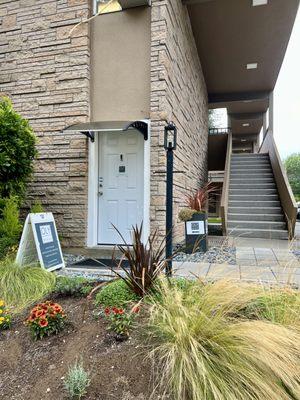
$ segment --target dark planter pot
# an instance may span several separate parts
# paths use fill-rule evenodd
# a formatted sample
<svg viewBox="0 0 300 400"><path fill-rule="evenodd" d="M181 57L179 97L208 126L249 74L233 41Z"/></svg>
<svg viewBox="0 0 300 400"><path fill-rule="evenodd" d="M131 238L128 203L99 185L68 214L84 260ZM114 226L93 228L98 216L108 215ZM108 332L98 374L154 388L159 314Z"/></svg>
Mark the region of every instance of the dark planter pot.
<svg viewBox="0 0 300 400"><path fill-rule="evenodd" d="M190 254L196 252L207 252L207 225L208 227L207 220L207 213L195 213L191 220L185 222L185 235L186 249L186 253Z"/></svg>

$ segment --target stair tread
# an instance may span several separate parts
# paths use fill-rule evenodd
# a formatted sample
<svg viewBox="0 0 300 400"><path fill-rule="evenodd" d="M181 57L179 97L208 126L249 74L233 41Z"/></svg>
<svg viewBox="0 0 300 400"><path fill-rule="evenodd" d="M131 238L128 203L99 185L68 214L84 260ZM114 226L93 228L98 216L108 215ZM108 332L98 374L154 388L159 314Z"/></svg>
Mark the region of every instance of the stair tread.
<svg viewBox="0 0 300 400"><path fill-rule="evenodd" d="M269 230L271 229L254 228L235 228L236 231L246 231L251 232L249 231L260 232L264 231L267 232L282 232L286 233L288 232L287 229L275 229Z"/></svg>

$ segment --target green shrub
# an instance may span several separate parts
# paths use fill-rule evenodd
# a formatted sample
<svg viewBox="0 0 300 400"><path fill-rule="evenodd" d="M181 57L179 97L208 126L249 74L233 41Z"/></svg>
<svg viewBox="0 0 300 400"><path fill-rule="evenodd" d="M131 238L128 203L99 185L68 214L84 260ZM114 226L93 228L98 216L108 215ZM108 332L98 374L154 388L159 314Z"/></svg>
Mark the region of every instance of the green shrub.
<svg viewBox="0 0 300 400"><path fill-rule="evenodd" d="M300 392L299 369L300 345L300 332L296 329L292 329L266 321L241 318L240 310L257 298L257 292L247 285L223 281L204 285L199 282L189 288L184 292L175 285L170 285L163 281L161 287L161 298L152 306L148 331L154 347L153 354L160 369L160 383L165 391L172 394L175 400L187 399L192 400L255 400L259 399L270 400L278 399L283 400L299 399Z"/></svg>
<svg viewBox="0 0 300 400"><path fill-rule="evenodd" d="M5 199L4 208L2 213L2 217L0 220L0 259L6 255L10 248L17 245L21 234L22 227L19 221L19 214L18 203L16 197L12 197Z"/></svg>
<svg viewBox="0 0 300 400"><path fill-rule="evenodd" d="M0 289L1 297L6 303L8 307L12 309L13 312L19 312L31 304L36 302L54 290L56 278L54 274L43 269L44 268L29 266L21 267L12 260L6 259L0 263Z"/></svg>
<svg viewBox="0 0 300 400"><path fill-rule="evenodd" d="M36 142L36 138L27 120L21 117L13 108L11 101L7 98L2 96L0 99L0 197L3 198L16 195L21 199L25 194L27 184L33 172L33 161L37 154L35 146Z"/></svg>
<svg viewBox="0 0 300 400"><path fill-rule="evenodd" d="M89 284L90 282L91 281L83 277L77 277L59 276L56 280L55 293L62 296L72 296L77 297L86 296L90 293L93 288L93 286Z"/></svg>
<svg viewBox="0 0 300 400"><path fill-rule="evenodd" d="M77 362L69 368L64 384L65 384L65 388L69 395L71 399L80 399L87 393L87 389L89 386L91 381L90 378L90 373L84 369L82 362L75 361Z"/></svg>
<svg viewBox="0 0 300 400"><path fill-rule="evenodd" d="M30 212L33 213L41 213L45 212L43 207L40 201L36 201L31 207Z"/></svg>
<svg viewBox="0 0 300 400"><path fill-rule="evenodd" d="M102 288L96 295L95 301L97 306L101 306L105 308L108 307L122 307L126 306L129 302L137 302L140 298L132 292L124 281L120 279L112 282Z"/></svg>

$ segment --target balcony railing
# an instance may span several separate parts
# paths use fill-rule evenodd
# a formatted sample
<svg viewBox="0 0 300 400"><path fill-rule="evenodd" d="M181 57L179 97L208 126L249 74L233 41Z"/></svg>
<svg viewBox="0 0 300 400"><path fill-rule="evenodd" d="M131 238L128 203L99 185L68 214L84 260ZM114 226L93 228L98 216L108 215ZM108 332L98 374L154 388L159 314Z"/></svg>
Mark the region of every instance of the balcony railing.
<svg viewBox="0 0 300 400"><path fill-rule="evenodd" d="M209 133L210 135L227 134L231 133L231 128L209 128Z"/></svg>

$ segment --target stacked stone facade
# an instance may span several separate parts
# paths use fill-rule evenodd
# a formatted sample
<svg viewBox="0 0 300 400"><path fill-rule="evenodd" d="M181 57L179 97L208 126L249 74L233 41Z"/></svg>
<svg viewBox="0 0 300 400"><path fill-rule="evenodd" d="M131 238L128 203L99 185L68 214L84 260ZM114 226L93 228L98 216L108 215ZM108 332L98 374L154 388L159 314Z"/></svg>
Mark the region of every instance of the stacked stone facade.
<svg viewBox="0 0 300 400"><path fill-rule="evenodd" d="M165 211L165 176L154 172L166 170L166 155L162 146L163 142L164 128L166 121L173 121L178 127L178 145L175 153L175 170L183 172L174 175L174 211L175 241L179 241L183 238L184 226L178 219L178 211L185 205L186 195L199 187L207 178L208 112L206 87L192 31L187 8L183 6L181 0L152 0L151 42L151 172L151 222L152 228L157 227L164 235Z"/></svg>
<svg viewBox="0 0 300 400"><path fill-rule="evenodd" d="M27 118L37 135L39 156L35 166L34 180L30 186L27 206L39 199L47 210L54 213L64 246L82 246L86 245L87 219L88 176L88 141L83 135L63 132L64 128L77 123L90 121L90 51L89 24L82 24L70 34L72 28L90 15L92 0L2 0L0 4L0 91L11 98L15 108L23 117ZM206 89L187 10L180 0L152 0L151 17L151 117L151 228L158 228L163 236L165 223L165 176L157 173L165 168L165 153L162 146L165 121L174 121L178 129L178 147L175 154L175 170L183 172L174 176L174 222L176 226L176 240L182 239L183 225L177 218L179 208L183 206L186 194L200 186L207 174L207 98Z"/></svg>
<svg viewBox="0 0 300 400"><path fill-rule="evenodd" d="M39 198L46 209L54 214L65 245L81 245L85 244L87 216L87 142L84 136L63 133L63 129L75 123L89 121L89 68L90 48L89 41L88 24L81 25L70 35L70 31L75 24L88 17L90 4L89 0L6 0L0 2L0 92L7 95L12 99L15 109L28 119L38 137L38 148L39 156L35 166L34 180L31 185L28 195L28 205Z"/></svg>

